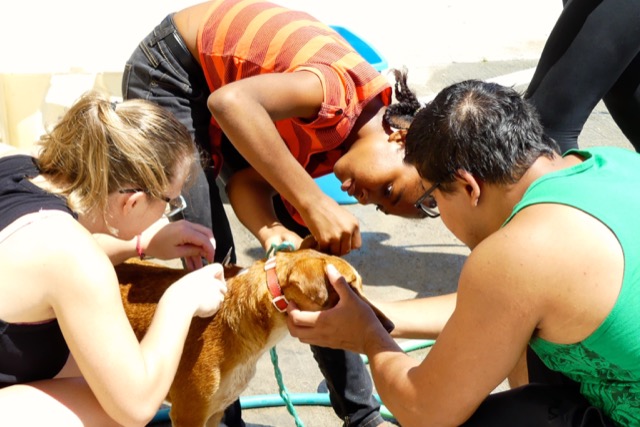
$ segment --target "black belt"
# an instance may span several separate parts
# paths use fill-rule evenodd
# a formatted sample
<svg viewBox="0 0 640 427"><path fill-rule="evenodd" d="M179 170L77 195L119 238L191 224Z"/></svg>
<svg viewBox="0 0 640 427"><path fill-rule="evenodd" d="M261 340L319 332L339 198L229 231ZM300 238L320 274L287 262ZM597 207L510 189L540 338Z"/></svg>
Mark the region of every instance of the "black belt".
<svg viewBox="0 0 640 427"><path fill-rule="evenodd" d="M186 46L180 35L175 31L166 36L163 40L164 40L167 46L175 58L182 66L185 71L190 74L202 74L202 70L200 66Z"/></svg>

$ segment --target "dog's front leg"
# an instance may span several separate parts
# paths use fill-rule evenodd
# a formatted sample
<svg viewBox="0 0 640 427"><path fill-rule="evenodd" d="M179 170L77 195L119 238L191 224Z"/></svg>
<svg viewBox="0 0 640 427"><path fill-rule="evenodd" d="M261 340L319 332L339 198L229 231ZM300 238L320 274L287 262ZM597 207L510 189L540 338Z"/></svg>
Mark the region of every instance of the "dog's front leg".
<svg viewBox="0 0 640 427"><path fill-rule="evenodd" d="M206 423L206 427L218 427L220 424L222 420L224 413L225 412L218 412L220 413L213 414Z"/></svg>
<svg viewBox="0 0 640 427"><path fill-rule="evenodd" d="M209 418L209 414L207 414L208 402L195 402L191 400L190 404L185 404L187 403L179 398L177 402L173 402L169 414L171 421L173 427L201 427L210 425L207 419ZM217 427L218 424L214 425Z"/></svg>

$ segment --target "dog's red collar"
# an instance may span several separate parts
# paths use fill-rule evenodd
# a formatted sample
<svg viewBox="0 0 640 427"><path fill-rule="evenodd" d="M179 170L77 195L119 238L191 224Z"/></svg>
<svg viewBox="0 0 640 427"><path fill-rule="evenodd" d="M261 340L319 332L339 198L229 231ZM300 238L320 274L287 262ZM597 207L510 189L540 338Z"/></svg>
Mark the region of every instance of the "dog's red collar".
<svg viewBox="0 0 640 427"><path fill-rule="evenodd" d="M272 297L272 302L277 309L281 312L285 312L288 306L288 302L286 298L282 293L282 291L278 281L278 278L276 272L276 257L272 256L265 261L264 269L266 273L266 277L267 285L269 291Z"/></svg>

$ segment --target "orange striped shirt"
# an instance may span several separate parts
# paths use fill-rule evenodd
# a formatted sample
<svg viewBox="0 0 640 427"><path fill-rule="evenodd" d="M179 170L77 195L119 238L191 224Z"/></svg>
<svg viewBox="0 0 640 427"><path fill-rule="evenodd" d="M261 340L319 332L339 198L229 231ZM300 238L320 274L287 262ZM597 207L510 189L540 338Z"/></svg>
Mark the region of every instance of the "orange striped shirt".
<svg viewBox="0 0 640 427"><path fill-rule="evenodd" d="M313 177L321 176L332 172L334 163L349 148L341 146L353 127L355 122L365 105L381 92L386 106L391 102L391 89L387 80L349 45L337 32L306 13L288 9L272 3L258 0L214 0L198 31L198 48L202 66L211 92L226 84L243 78L266 73L284 73L305 70L315 73L323 83L324 93L324 102L316 119L309 123L294 118L276 122L276 127L293 155ZM214 120L212 128L220 130ZM212 141L219 141L219 137L213 136Z"/></svg>

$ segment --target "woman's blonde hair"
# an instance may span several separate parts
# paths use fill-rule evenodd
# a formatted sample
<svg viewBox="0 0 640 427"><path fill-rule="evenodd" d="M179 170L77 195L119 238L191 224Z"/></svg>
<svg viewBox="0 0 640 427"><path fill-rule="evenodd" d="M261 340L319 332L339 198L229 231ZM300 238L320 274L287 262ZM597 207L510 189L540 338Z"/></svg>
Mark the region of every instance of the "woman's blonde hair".
<svg viewBox="0 0 640 427"><path fill-rule="evenodd" d="M129 100L116 104L97 92L88 92L83 95L65 114L52 130L41 138L37 163L41 172L48 175L57 188L55 192L67 198L70 208L78 213L99 212L106 221L108 196L113 192L126 188L144 189L152 197L163 198L179 167L192 169L197 158L195 145L186 127L177 120L172 114L153 103L143 100Z"/></svg>

